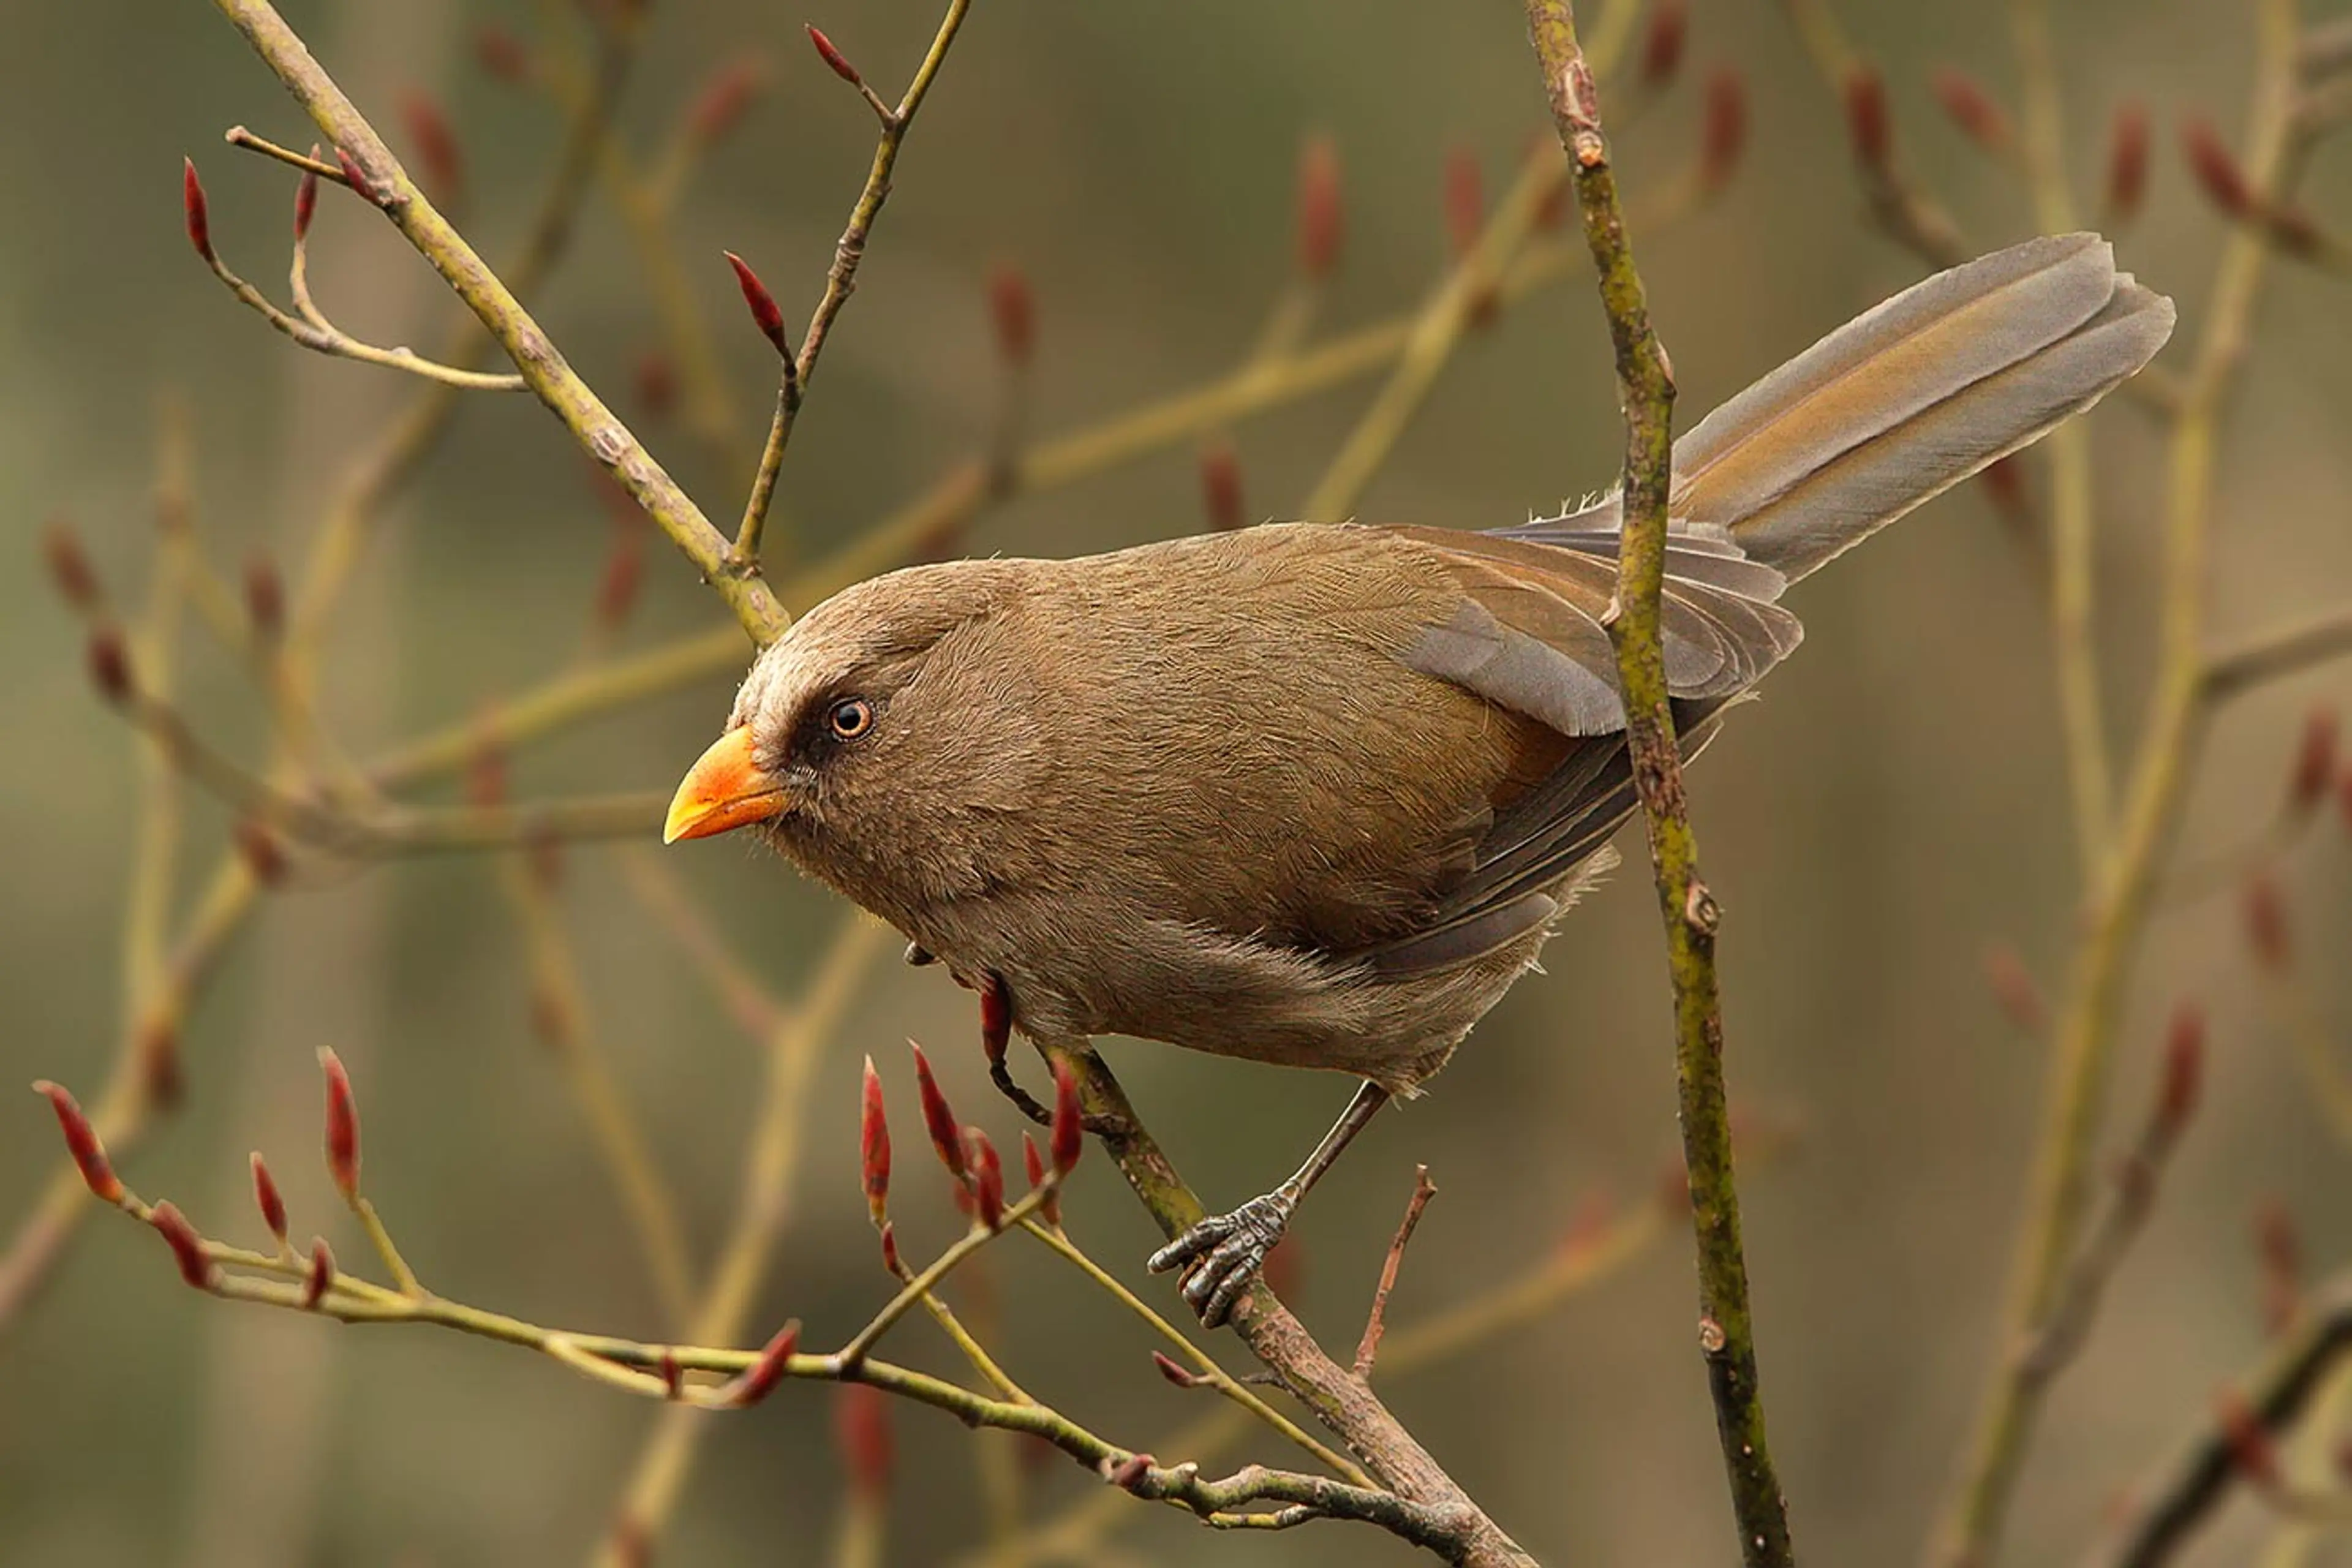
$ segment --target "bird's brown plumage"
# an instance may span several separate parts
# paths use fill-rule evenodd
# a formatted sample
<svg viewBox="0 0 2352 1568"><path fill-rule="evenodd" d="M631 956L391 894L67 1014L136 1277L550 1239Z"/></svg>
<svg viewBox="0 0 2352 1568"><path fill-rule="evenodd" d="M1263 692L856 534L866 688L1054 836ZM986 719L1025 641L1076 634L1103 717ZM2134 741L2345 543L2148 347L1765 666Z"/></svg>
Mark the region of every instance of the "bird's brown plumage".
<svg viewBox="0 0 2352 1568"><path fill-rule="evenodd" d="M1607 836L1633 807L1604 616L1616 573L1614 501L1493 535L1308 523L1279 524L1067 561L992 560L911 568L857 585L820 605L761 658L739 695L732 723L750 728L750 763L784 803L766 829L791 858L972 979L1002 979L1021 1027L1044 1038L1127 1033L1226 1054L1350 1072L1411 1093L1534 959L1558 914L1608 860ZM1676 526L1669 552L1666 658L1687 750L1704 742L1726 708L1798 644L1801 628L1778 600L1786 583L2101 395L2153 353L2170 329L2170 305L2116 272L2105 242L2076 236L2030 242L1931 279L1832 335L1721 409L1677 446ZM869 705L870 726L839 740L827 717L849 698Z"/></svg>

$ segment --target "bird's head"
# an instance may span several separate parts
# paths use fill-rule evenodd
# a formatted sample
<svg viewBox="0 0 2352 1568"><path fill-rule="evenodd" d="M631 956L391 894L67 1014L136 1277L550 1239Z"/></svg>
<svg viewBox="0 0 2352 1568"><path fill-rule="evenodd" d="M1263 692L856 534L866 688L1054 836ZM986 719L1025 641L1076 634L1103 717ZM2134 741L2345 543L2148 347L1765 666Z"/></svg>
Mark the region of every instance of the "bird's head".
<svg viewBox="0 0 2352 1568"><path fill-rule="evenodd" d="M965 562L902 570L847 589L811 611L759 657L738 693L726 730L688 772L670 805L663 835L667 843L756 826L794 859L875 908L897 903L891 892L948 893L973 874L974 816L1016 805L1031 747L1018 717L1028 678L1002 623L1017 600L1018 562Z"/></svg>

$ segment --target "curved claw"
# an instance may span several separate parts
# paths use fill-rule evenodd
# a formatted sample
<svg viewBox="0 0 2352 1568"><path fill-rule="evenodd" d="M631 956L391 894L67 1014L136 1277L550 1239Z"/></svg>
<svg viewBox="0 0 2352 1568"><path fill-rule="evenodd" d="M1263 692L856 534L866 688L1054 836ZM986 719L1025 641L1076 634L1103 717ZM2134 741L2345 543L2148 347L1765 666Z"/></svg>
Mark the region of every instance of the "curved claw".
<svg viewBox="0 0 2352 1568"><path fill-rule="evenodd" d="M1229 1214L1206 1217L1150 1257L1147 1267L1153 1272L1164 1272L1193 1263L1181 1291L1205 1327L1219 1327L1260 1270L1266 1257L1285 1233L1297 1200L1278 1190L1253 1200Z"/></svg>

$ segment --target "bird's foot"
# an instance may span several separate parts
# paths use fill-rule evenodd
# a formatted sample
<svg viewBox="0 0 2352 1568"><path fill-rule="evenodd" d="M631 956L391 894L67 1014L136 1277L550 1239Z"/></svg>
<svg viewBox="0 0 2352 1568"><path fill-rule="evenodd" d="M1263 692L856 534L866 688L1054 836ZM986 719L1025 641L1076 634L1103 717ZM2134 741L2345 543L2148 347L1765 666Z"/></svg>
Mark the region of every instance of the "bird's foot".
<svg viewBox="0 0 2352 1568"><path fill-rule="evenodd" d="M1282 1238L1298 1202L1297 1196L1282 1188L1249 1201L1229 1214L1206 1217L1150 1257L1147 1267L1154 1273L1166 1272L1191 1264L1181 1291L1206 1328L1222 1326L1244 1290L1257 1276L1268 1254Z"/></svg>

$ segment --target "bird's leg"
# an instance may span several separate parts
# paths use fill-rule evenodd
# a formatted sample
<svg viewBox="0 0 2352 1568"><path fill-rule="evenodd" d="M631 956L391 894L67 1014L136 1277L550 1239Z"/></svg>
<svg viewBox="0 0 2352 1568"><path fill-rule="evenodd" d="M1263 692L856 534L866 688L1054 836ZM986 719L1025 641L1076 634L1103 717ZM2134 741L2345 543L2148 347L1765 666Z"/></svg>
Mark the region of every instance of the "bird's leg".
<svg viewBox="0 0 2352 1568"><path fill-rule="evenodd" d="M1165 1272L1198 1259L1183 1285L1183 1293L1207 1328L1221 1325L1285 1232L1299 1203L1354 1137L1391 1098L1389 1090L1370 1080L1362 1082L1352 1100L1300 1168L1279 1186L1225 1215L1205 1217L1149 1258L1148 1266L1152 1272Z"/></svg>

